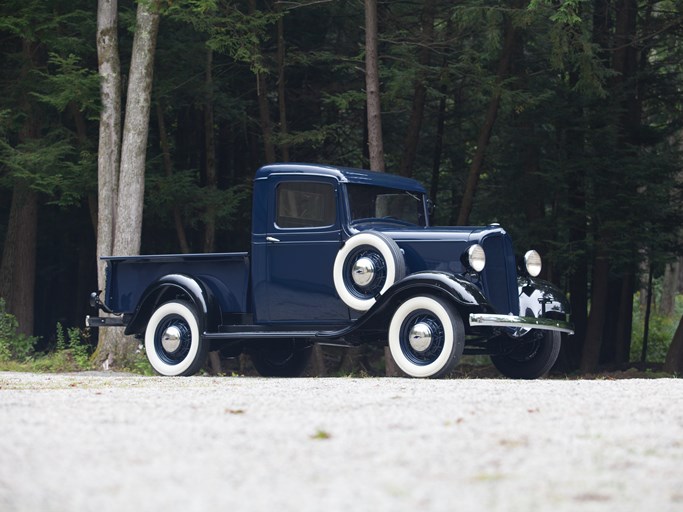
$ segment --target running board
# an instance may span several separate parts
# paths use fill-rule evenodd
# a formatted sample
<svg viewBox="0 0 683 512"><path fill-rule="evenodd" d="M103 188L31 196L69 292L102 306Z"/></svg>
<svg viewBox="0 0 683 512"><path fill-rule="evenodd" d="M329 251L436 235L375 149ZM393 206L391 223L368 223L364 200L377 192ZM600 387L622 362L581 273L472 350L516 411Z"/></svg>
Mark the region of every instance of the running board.
<svg viewBox="0 0 683 512"><path fill-rule="evenodd" d="M228 340L269 339L298 338L341 338L353 329L347 328L349 327L335 331L314 331L310 330L288 331L284 331L264 330L260 331L252 330L228 332L207 333L203 333L203 338L209 340Z"/></svg>

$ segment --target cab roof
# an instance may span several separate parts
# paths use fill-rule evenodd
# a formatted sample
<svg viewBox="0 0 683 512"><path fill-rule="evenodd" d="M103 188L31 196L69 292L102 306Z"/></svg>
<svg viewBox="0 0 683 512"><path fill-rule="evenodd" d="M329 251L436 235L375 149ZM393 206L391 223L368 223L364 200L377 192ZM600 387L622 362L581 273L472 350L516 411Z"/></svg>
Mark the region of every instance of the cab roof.
<svg viewBox="0 0 683 512"><path fill-rule="evenodd" d="M284 164L272 164L261 167L256 173L255 180L265 179L273 175L312 175L329 177L337 179L340 183L347 183L371 185L398 189L421 193L426 192L421 183L413 179L385 173L351 168L304 163L286 163Z"/></svg>

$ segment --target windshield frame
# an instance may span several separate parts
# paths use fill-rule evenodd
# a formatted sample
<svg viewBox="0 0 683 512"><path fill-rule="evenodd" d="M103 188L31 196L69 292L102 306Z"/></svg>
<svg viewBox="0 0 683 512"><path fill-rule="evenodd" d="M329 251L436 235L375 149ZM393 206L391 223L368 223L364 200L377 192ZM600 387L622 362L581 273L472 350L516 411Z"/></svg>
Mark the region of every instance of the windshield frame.
<svg viewBox="0 0 683 512"><path fill-rule="evenodd" d="M429 227L429 219L425 193L420 191L362 183L345 183L349 226L355 226L365 223L383 223L392 224L404 227L413 227L422 228ZM392 196L397 197L409 197L416 202L414 213L399 212L398 209L392 210L392 205L383 205L391 215L377 216L377 199L385 196L390 204ZM410 200L404 204L410 205ZM359 194L360 190L365 193Z"/></svg>

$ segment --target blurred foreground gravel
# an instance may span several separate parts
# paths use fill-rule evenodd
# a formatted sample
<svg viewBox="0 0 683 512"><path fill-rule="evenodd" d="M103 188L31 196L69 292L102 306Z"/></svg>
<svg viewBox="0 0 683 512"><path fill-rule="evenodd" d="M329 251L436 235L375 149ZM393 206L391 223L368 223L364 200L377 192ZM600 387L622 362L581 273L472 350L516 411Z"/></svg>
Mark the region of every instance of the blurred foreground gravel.
<svg viewBox="0 0 683 512"><path fill-rule="evenodd" d="M513 382L509 380L414 380L394 378L337 378L271 379L236 377L151 378L120 375L47 375L0 373L0 511L267 511L683 511L683 379Z"/></svg>

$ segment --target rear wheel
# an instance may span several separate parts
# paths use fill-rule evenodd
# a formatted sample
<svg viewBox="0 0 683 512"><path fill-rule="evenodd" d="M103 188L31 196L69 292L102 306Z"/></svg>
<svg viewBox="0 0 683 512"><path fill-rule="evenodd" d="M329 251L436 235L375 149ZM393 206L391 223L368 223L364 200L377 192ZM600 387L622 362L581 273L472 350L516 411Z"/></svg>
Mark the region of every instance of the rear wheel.
<svg viewBox="0 0 683 512"><path fill-rule="evenodd" d="M261 376L268 377L297 377L302 375L310 359L312 350L312 346L300 347L293 341L283 340L279 342L270 342L257 347L249 352L254 367Z"/></svg>
<svg viewBox="0 0 683 512"><path fill-rule="evenodd" d="M559 355L561 344L561 333L552 331L539 332L532 331L518 340L509 343L515 343L515 347L507 353L491 356L491 360L495 367L506 377L516 379L535 379L543 376L548 373L555 363Z"/></svg>
<svg viewBox="0 0 683 512"><path fill-rule="evenodd" d="M390 323L388 337L390 352L396 363L406 374L415 377L440 377L448 373L458 362L463 353L465 340L464 326L458 311L449 303L433 296L417 296L406 301L395 312Z"/></svg>
<svg viewBox="0 0 683 512"><path fill-rule="evenodd" d="M202 340L199 320L194 307L190 303L183 301L172 301L159 306L154 312L147 325L145 333L145 350L149 361L155 371L164 376L186 376L193 375L201 369L207 357L209 344Z"/></svg>

